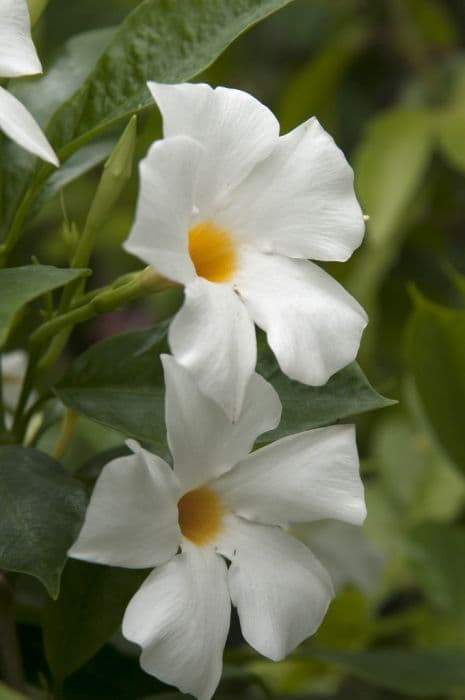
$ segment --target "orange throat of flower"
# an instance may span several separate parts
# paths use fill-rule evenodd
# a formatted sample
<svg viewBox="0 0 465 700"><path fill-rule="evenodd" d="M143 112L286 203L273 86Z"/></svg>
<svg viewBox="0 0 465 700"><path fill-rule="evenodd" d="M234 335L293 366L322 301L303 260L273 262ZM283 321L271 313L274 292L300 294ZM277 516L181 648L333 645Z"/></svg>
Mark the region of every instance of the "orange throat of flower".
<svg viewBox="0 0 465 700"><path fill-rule="evenodd" d="M212 282L220 283L230 281L237 269L237 254L233 239L228 232L219 228L210 221L205 221L189 229L188 240L189 253L198 275Z"/></svg>
<svg viewBox="0 0 465 700"><path fill-rule="evenodd" d="M178 501L179 525L182 533L184 537L200 547L207 544L215 538L221 530L224 513L224 508L217 494L206 487L201 487L188 492Z"/></svg>

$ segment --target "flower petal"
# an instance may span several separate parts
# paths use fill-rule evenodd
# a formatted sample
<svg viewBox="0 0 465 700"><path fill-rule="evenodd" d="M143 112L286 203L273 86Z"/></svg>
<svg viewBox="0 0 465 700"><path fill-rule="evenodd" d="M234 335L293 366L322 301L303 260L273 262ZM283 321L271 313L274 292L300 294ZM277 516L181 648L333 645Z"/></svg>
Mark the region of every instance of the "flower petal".
<svg viewBox="0 0 465 700"><path fill-rule="evenodd" d="M367 315L357 301L323 270L311 262L300 260L292 260L278 255L266 254L243 248L235 285L255 322L267 332L268 343L275 354L282 371L291 378L303 383L313 385L324 385L331 375L353 361L357 354L363 330L367 322Z"/></svg>
<svg viewBox="0 0 465 700"><path fill-rule="evenodd" d="M229 627L230 603L227 585L227 570L224 560L211 550L186 545L182 553L152 573L129 603L123 622L123 636L142 646L141 666L146 671L186 693L190 693L200 700L210 700L220 680L222 667L222 656Z"/></svg>
<svg viewBox="0 0 465 700"><path fill-rule="evenodd" d="M194 191L199 161L203 150L200 144L185 135L172 138L156 141L140 164L140 189L135 219L132 229L124 247L128 252L138 257L169 279L186 284L197 276L188 251L188 236L194 204Z"/></svg>
<svg viewBox="0 0 465 700"><path fill-rule="evenodd" d="M281 660L305 639L316 631L322 621L334 592L329 575L310 551L303 544L280 529L247 522L231 515L226 529L217 545L218 551L231 560L229 571L229 586L232 602L237 607L243 635L247 642L260 653L275 661Z"/></svg>
<svg viewBox="0 0 465 700"><path fill-rule="evenodd" d="M247 385L255 367L256 359L256 342L254 325L241 301L229 286L212 283L202 278L198 278L185 288L185 302L172 323L169 332L169 343L176 360L192 374L202 391L220 405L231 420L236 422L241 412Z"/></svg>
<svg viewBox="0 0 465 700"><path fill-rule="evenodd" d="M345 261L361 243L365 229L363 215L354 192L353 173L342 152L316 119L312 118L281 138L277 146L269 157L255 168L251 174L236 190L229 206L218 221L219 224L235 232L235 236L257 245L262 251L278 253L292 257Z"/></svg>
<svg viewBox="0 0 465 700"><path fill-rule="evenodd" d="M148 86L162 113L165 138L181 134L188 135L202 144L205 149L199 171L196 204L202 216L210 216L218 205L227 199L231 190L246 177L257 163L269 155L278 142L279 124L270 110L246 92L220 87L213 89L207 84L185 84L171 85L149 82Z"/></svg>
<svg viewBox="0 0 465 700"><path fill-rule="evenodd" d="M319 428L284 438L254 452L228 473L219 478L212 486L225 503L239 515L251 520L272 524L283 524L312 521L327 518L337 519L356 524L362 524L366 514L362 482L359 475L359 463L355 438L355 427L350 425L339 425L325 428Z"/></svg>
<svg viewBox="0 0 465 700"><path fill-rule="evenodd" d="M30 19L26 0L0 0L0 76L9 78L42 73L42 67L31 38Z"/></svg>
<svg viewBox="0 0 465 700"><path fill-rule="evenodd" d="M179 484L171 468L162 460L131 441L131 446L136 445L136 454L115 459L106 465L98 479L86 514L85 521L78 539L68 552L71 557L99 563L132 568L143 568L163 563L174 555L181 541L181 534L179 529L177 503L180 496Z"/></svg>
<svg viewBox="0 0 465 700"><path fill-rule="evenodd" d="M8 136L26 150L46 161L58 167L59 162L54 152L42 131L32 116L16 97L0 86L0 130L4 131Z"/></svg>
<svg viewBox="0 0 465 700"><path fill-rule="evenodd" d="M368 538L363 528L338 521L330 520L324 520L317 522L300 526L295 530L296 534L315 554L328 571L331 577L335 589L339 590L347 585L353 585L367 594L373 593L380 581L385 562L382 553Z"/></svg>
<svg viewBox="0 0 465 700"><path fill-rule="evenodd" d="M174 470L186 491L201 485L225 472L240 460L248 455L258 435L277 426L281 415L281 404L277 394L273 387L257 374L253 374L247 387L242 411L237 423L231 423L224 413L214 401L202 394L191 375L170 356L162 355L166 387L166 420L169 446L174 459Z"/></svg>

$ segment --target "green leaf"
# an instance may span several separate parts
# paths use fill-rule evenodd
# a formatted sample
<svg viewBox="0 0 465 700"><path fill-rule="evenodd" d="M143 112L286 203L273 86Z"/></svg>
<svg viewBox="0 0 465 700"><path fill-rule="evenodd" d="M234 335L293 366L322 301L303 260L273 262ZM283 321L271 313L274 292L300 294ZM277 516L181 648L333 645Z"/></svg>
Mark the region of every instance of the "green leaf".
<svg viewBox="0 0 465 700"><path fill-rule="evenodd" d="M431 157L434 143L434 125L431 115L427 111L397 108L376 118L371 122L355 156L356 189L364 211L369 217L365 246L356 258L348 286L363 305L370 307L379 287L393 260L406 230L403 220L407 209L420 185Z"/></svg>
<svg viewBox="0 0 465 700"><path fill-rule="evenodd" d="M465 655L455 650L447 650L442 649L412 650L391 649L352 653L348 652L312 651L313 656L343 669L353 675L378 686L419 698L433 697L455 691L465 691Z"/></svg>
<svg viewBox="0 0 465 700"><path fill-rule="evenodd" d="M444 308L428 301L416 292L414 296L415 310L408 325L406 339L406 359L427 423L432 435L458 469L465 473L465 442L463 438L463 408L465 404L465 311Z"/></svg>
<svg viewBox="0 0 465 700"><path fill-rule="evenodd" d="M130 437L152 444L160 451L166 452L164 405L164 379L159 354L168 351L165 337L167 328L165 324L157 328L127 333L98 343L78 358L68 373L56 388L56 393L65 405L93 420L115 429Z"/></svg>
<svg viewBox="0 0 465 700"><path fill-rule="evenodd" d="M429 519L448 521L458 515L465 501L465 486L462 478L448 463L437 450L423 429L413 423L400 413L387 415L379 424L372 438L374 459L378 467L379 478L382 485L385 499L391 499L396 508L398 523L407 526Z"/></svg>
<svg viewBox="0 0 465 700"><path fill-rule="evenodd" d="M450 164L461 172L465 174L465 111L453 109L442 114L438 121L438 139L440 148L443 155Z"/></svg>
<svg viewBox="0 0 465 700"><path fill-rule="evenodd" d="M18 313L25 304L43 294L56 288L63 286L87 273L87 270L79 269L64 269L43 265L34 265L15 268L0 269L0 348L5 344L10 329Z"/></svg>
<svg viewBox="0 0 465 700"><path fill-rule="evenodd" d="M0 700L26 700L26 696L23 695L4 684L4 683L0 682Z"/></svg>
<svg viewBox="0 0 465 700"><path fill-rule="evenodd" d="M312 115L317 115L319 120L326 125L334 112L334 102L339 86L344 78L345 72L362 48L367 33L357 25L335 36L333 40L325 45L324 49L307 63L295 74L287 85L282 97L279 112L281 126L283 132L287 132Z"/></svg>
<svg viewBox="0 0 465 700"><path fill-rule="evenodd" d="M47 455L36 450L14 446L0 446L0 568L29 574L41 580L52 597L58 596L61 573L65 564L67 551L79 532L85 509L85 497L83 487L67 474L59 463Z"/></svg>
<svg viewBox="0 0 465 700"><path fill-rule="evenodd" d="M94 564L73 560L69 560L63 573L59 598L55 601L48 600L44 615L44 641L47 660L57 682L61 683L65 678L81 666L99 650L118 629L128 602L140 586L147 575L147 571L137 571Z"/></svg>
<svg viewBox="0 0 465 700"><path fill-rule="evenodd" d="M213 3L209 0L143 0L119 27L91 74L78 91L55 113L47 130L53 145L58 151L74 149L77 142L87 140L110 125L153 103L146 85L146 81L179 82L188 80L211 64L233 40L251 26L287 4L291 0L217 0Z"/></svg>
<svg viewBox="0 0 465 700"><path fill-rule="evenodd" d="M442 615L446 614L455 622L465 625L465 588L463 584L465 576L465 532L462 528L435 523L429 523L416 528L409 538L407 545L407 551L418 580L426 594L439 610Z"/></svg>
<svg viewBox="0 0 465 700"><path fill-rule="evenodd" d="M117 142L117 138L101 138L85 146L74 154L58 169L51 176L35 201L34 205L29 214L28 221L41 209L43 205L57 194L65 187L75 180L107 159Z"/></svg>
<svg viewBox="0 0 465 700"><path fill-rule="evenodd" d="M282 418L279 426L258 439L258 443L270 442L290 434L334 423L352 416L392 405L397 403L378 394L369 383L358 364L354 362L331 377L326 385L319 387L306 386L290 379L281 372L269 349L259 354L257 369L274 387L278 393L283 407Z"/></svg>

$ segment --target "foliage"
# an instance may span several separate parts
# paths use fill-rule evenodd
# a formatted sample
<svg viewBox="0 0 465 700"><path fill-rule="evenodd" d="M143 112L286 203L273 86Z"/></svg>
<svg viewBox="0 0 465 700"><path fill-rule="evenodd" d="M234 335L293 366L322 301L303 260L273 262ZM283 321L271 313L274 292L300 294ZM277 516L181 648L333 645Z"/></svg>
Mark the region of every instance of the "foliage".
<svg viewBox="0 0 465 700"><path fill-rule="evenodd" d="M15 610L27 681L20 693L0 681L0 700L29 698L157 700L181 696L140 671L135 648L121 638L119 627L126 604L146 574L68 560L66 554L81 525L88 492L106 461L127 451L123 440L133 437L169 460L164 414L165 391L160 354L168 351L167 328L181 301L181 293L157 280L154 287L121 248L133 219L137 177L133 167L160 133L160 119L146 88L146 79L177 83L191 78L247 89L273 108L286 132L315 112L354 165L357 194L369 219L364 243L348 264L326 266L369 311L370 321L358 360L334 375L324 387L306 387L284 376L260 334L258 371L274 385L284 406L281 425L258 438L257 447L292 433L342 421L356 421L369 512L362 545L374 548L382 569L363 591L341 590L320 630L287 660L273 666L242 646L238 629L232 628L218 698L373 700L416 697L456 700L464 696L465 451L463 433L465 394L465 261L463 196L465 171L465 14L460 2L433 0L329 3L324 0L81 0L70 8L66 0L30 2L35 24L34 37L46 70L42 77L9 81L8 87L40 122L63 164L56 172L4 138L0 143L0 341L5 360L10 349L27 349L30 361L15 406L0 411L0 566L15 589ZM3 369L5 398L9 372ZM6 677L0 649L0 677Z"/></svg>

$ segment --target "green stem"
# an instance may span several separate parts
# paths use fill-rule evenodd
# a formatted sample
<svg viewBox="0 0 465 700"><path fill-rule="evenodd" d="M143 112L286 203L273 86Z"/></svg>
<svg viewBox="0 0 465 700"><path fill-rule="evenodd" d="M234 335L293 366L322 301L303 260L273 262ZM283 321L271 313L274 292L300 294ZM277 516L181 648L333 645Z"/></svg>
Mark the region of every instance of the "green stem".
<svg viewBox="0 0 465 700"><path fill-rule="evenodd" d="M20 236L22 227L30 207L44 183L53 169L52 165L43 165L36 175L30 186L25 193L12 221L4 241L0 246L0 267L4 267L6 263L9 254L16 244Z"/></svg>
<svg viewBox="0 0 465 700"><path fill-rule="evenodd" d="M45 323L34 332L31 337L31 345L34 349L41 345L50 337L70 327L91 319L99 315L113 310L143 296L161 291L174 284L159 275L149 268L146 268L129 282L120 286L112 287L105 289L94 296L86 303L63 314ZM38 364L42 368L43 360Z"/></svg>

